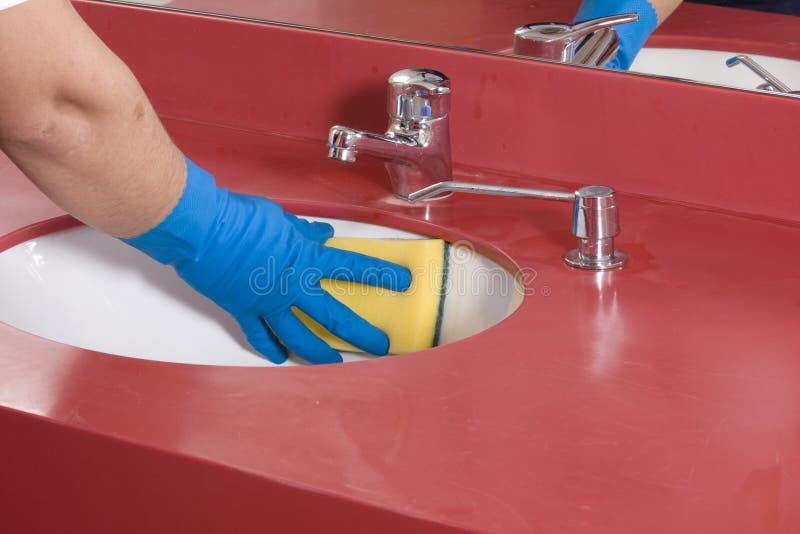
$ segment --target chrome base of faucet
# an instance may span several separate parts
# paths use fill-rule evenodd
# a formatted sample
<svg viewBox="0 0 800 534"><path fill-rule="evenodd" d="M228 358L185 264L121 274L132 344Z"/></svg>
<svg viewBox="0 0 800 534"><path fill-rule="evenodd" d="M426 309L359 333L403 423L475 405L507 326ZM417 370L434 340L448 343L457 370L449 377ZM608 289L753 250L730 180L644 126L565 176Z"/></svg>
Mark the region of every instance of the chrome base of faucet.
<svg viewBox="0 0 800 534"><path fill-rule="evenodd" d="M585 256L580 249L574 249L567 252L562 260L569 266L575 268L587 270L609 270L622 268L628 262L628 255L620 251L614 251L613 254L605 258L597 259Z"/></svg>

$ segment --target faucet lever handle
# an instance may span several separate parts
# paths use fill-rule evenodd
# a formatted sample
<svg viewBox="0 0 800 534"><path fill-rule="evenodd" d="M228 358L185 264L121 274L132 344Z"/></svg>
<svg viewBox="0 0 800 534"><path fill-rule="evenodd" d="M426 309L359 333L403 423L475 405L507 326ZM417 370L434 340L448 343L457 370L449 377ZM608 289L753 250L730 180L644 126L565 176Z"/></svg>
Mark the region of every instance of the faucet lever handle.
<svg viewBox="0 0 800 534"><path fill-rule="evenodd" d="M514 33L514 54L552 60L567 63L574 63L576 51L584 38L596 32L609 28L611 41L608 45L613 45L615 34L613 27L622 24L639 21L639 15L635 13L628 13L590 20L573 25L564 23L533 23L517 28Z"/></svg>
<svg viewBox="0 0 800 534"><path fill-rule="evenodd" d="M389 94L387 110L390 116L404 121L425 122L446 117L450 109L450 82L448 77L440 72L430 69L421 69L416 68L400 70L391 75L388 80L389 88Z"/></svg>
<svg viewBox="0 0 800 534"><path fill-rule="evenodd" d="M791 88L769 72L761 65L747 55L739 55L734 57L729 58L726 62L727 67L733 67L740 63L746 66L763 79L765 83L757 88L771 91L775 91L790 94L798 94L798 92L793 92Z"/></svg>
<svg viewBox="0 0 800 534"><path fill-rule="evenodd" d="M572 31L576 38L581 38L604 28L608 28L619 25L638 21L640 16L636 13L627 13L625 14L615 15L586 21L572 25Z"/></svg>

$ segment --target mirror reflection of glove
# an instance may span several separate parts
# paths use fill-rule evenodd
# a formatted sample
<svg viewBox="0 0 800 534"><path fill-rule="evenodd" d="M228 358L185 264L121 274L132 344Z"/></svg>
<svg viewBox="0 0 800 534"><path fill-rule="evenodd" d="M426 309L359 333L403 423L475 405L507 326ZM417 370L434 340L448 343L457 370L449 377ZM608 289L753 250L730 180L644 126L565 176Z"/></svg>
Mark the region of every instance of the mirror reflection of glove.
<svg viewBox="0 0 800 534"><path fill-rule="evenodd" d="M604 67L628 71L636 56L658 24L658 16L652 4L646 0L584 0L573 22L580 22L603 17L634 12L639 14L640 20L636 22L614 26L620 38L620 49L616 58L607 63Z"/></svg>
<svg viewBox="0 0 800 534"><path fill-rule="evenodd" d="M337 336L372 354L383 355L388 351L389 341L387 336L320 288L319 279L326 278L352 281L402 291L409 287L412 278L408 269L376 258L324 246L325 241L334 234L329 224L306 221L286 212L277 204L265 198L234 193L217 187L212 176L186 159L187 177L185 189L173 211L159 225L139 236L122 240L162 263L171 265L188 284L234 316L253 348L278 365L287 359L286 348L313 363L342 362L341 356L307 329L290 309L295 305Z"/></svg>

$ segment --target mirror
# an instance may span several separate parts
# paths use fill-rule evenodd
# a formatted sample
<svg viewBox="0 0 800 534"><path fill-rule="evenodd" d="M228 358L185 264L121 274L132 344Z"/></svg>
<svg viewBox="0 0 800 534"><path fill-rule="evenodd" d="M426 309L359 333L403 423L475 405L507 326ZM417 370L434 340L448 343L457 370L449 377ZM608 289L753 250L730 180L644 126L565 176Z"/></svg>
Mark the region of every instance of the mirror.
<svg viewBox="0 0 800 534"><path fill-rule="evenodd" d="M336 0L139 0L135 2L107 0L278 23L437 46L454 47L487 53L524 55L542 58L533 47L515 46L515 29L518 37L522 27L534 22L573 21L582 0ZM752 90L768 91L784 95L800 89L800 0L686 0L653 33L630 67L631 72ZM604 65L616 37L615 31L601 29L578 41L573 54L581 65Z"/></svg>

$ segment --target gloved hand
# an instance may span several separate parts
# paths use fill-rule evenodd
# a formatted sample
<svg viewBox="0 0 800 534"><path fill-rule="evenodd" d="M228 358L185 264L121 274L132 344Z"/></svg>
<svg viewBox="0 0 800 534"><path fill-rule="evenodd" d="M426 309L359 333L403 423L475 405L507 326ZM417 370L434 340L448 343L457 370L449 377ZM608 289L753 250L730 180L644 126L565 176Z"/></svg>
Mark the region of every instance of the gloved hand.
<svg viewBox="0 0 800 534"><path fill-rule="evenodd" d="M628 71L636 56L658 24L658 15L652 4L646 0L584 0L573 22L580 22L603 17L634 12L640 15L639 21L620 25L615 27L619 36L620 48L617 57L606 64L604 67Z"/></svg>
<svg viewBox="0 0 800 534"><path fill-rule="evenodd" d="M331 278L375 285L401 291L407 289L412 280L407 268L367 256L324 246L324 242L333 235L333 227L324 223L312 223L285 212L279 205L265 198L234 193L217 187L212 176L186 158L187 182L179 202L167 218L154 228L139 236L122 240L162 263L172 265L186 282L235 317L252 347L275 363L283 363L287 357L286 348L313 363L342 362L341 355L309 331L291 311L292 306L299 308L340 338L372 354L383 355L388 352L389 340L387 336L321 289L319 283L320 278Z"/></svg>

